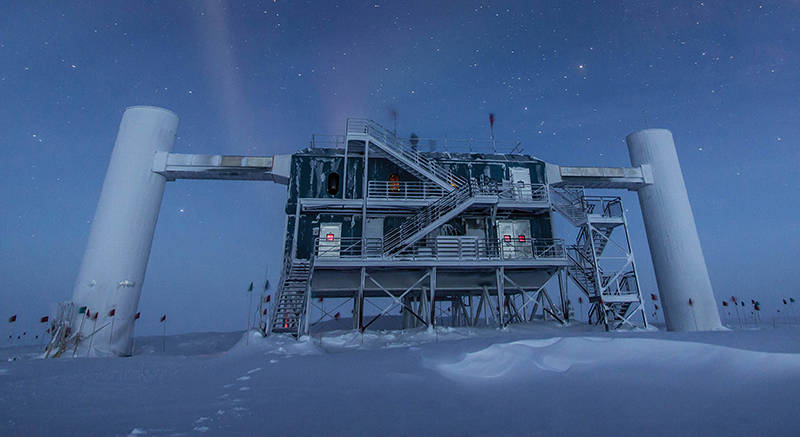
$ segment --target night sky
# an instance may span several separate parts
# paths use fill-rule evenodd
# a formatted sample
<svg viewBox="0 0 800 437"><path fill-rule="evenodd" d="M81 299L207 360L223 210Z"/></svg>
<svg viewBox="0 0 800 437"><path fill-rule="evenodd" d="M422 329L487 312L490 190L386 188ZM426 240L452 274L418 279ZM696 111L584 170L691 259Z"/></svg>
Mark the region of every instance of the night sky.
<svg viewBox="0 0 800 437"><path fill-rule="evenodd" d="M50 303L70 300L122 114L129 105L154 105L173 110L181 119L175 153L271 155L291 153L308 146L312 134L344 134L346 117L368 117L391 128L396 110L399 136L487 139L490 134L488 113L495 113L495 138L522 141L527 153L557 165L629 166L625 136L648 125L672 129L717 300L736 298L761 300L764 320L783 307L780 298L800 297L800 233L798 199L800 63L800 2L669 1L567 2L387 1L276 2L187 1L67 2L3 2L0 6L0 147L3 163L0 179L0 318L18 314L15 333L42 331L38 319L50 313ZM160 316L168 314L168 332L244 330L250 281L263 284L266 266L275 291L283 241L285 187L265 182L178 181L167 184L142 295L137 335L161 333ZM635 193L622 192L645 296L657 292ZM566 222L559 221L559 236L571 235Z"/></svg>

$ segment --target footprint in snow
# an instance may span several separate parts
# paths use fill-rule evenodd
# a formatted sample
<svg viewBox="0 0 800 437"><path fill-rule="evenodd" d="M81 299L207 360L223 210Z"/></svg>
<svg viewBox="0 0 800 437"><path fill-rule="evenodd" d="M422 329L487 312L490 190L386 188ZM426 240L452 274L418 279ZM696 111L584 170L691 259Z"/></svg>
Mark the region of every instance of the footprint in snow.
<svg viewBox="0 0 800 437"><path fill-rule="evenodd" d="M211 419L208 417L201 417L194 422L197 424L199 424Z"/></svg>
<svg viewBox="0 0 800 437"><path fill-rule="evenodd" d="M226 384L222 387L226 388L229 388L233 386L235 384L230 383L232 384Z"/></svg>
<svg viewBox="0 0 800 437"><path fill-rule="evenodd" d="M241 387L240 386L239 391L245 391L250 390L250 387L244 386L245 387Z"/></svg>
<svg viewBox="0 0 800 437"><path fill-rule="evenodd" d="M258 367L260 368L253 369L247 372L247 374L251 374L264 369L263 367Z"/></svg>
<svg viewBox="0 0 800 437"><path fill-rule="evenodd" d="M245 381L250 379L252 377L248 376L243 376L236 379L239 381Z"/></svg>

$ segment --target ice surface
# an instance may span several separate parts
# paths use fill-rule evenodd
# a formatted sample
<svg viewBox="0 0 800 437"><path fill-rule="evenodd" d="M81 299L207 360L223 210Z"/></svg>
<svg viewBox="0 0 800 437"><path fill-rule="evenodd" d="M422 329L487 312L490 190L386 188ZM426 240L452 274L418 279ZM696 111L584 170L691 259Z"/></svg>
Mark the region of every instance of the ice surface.
<svg viewBox="0 0 800 437"><path fill-rule="evenodd" d="M538 324L503 329L481 328L367 332L339 331L297 339L280 335L263 338L255 333L211 333L167 338L167 352L162 352L163 338L136 338L138 355L128 358L33 359L37 350L0 348L0 435L284 435L787 435L800 435L800 407L796 401L800 386L800 329L683 333L657 332L600 332L584 325L565 326Z"/></svg>

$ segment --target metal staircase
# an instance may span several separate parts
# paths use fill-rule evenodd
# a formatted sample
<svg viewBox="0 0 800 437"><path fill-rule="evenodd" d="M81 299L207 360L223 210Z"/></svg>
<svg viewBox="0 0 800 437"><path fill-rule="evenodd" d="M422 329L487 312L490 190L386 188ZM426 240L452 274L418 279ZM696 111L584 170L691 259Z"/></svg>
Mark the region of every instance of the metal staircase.
<svg viewBox="0 0 800 437"><path fill-rule="evenodd" d="M303 335L306 307L309 296L309 287L313 270L313 263L309 260L293 259L279 286L276 298L276 302L271 319L269 327L271 333L283 333L288 332L298 336Z"/></svg>
<svg viewBox="0 0 800 437"><path fill-rule="evenodd" d="M415 215L408 218L399 226L386 233L384 237L384 254L390 256L399 253L429 233L458 215L467 209L475 202L475 198L471 196L471 189L470 184L465 184L422 209Z"/></svg>
<svg viewBox="0 0 800 437"><path fill-rule="evenodd" d="M627 235L626 223L621 202L618 197L586 197L582 188L551 188L551 205L572 224L581 228L575 245L567 248L568 258L571 262L567 269L568 275L587 297L592 305L589 315L590 319L605 325L607 329L616 329L625 324L635 326L631 319L636 313L641 312L643 327L648 327L643 302L636 277L632 252L628 243L626 248L612 241L611 236L615 229L621 226ZM605 253L610 242L619 252L617 257L610 256ZM618 262L609 264L609 260Z"/></svg>
<svg viewBox="0 0 800 437"><path fill-rule="evenodd" d="M417 151L415 147L406 141L398 138L394 134L375 122L367 119L352 118L347 121L347 131L348 141L352 139L360 139L377 146L386 157L421 179L427 179L436 183L448 191L452 192L457 188L462 187L468 183L467 179L457 175L440 165L433 159Z"/></svg>

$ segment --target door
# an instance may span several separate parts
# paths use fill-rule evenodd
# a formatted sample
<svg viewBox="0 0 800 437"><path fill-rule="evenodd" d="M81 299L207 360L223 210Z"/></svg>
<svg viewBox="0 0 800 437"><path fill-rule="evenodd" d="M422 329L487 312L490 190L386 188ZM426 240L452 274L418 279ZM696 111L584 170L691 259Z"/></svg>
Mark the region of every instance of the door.
<svg viewBox="0 0 800 437"><path fill-rule="evenodd" d="M528 202L532 201L532 192L530 175L530 171L528 168L520 167L510 167L510 173L511 179L514 186L514 192L516 200L524 202Z"/></svg>
<svg viewBox="0 0 800 437"><path fill-rule="evenodd" d="M342 223L321 223L319 235L318 257L330 257L339 258L341 250L341 241Z"/></svg>
<svg viewBox="0 0 800 437"><path fill-rule="evenodd" d="M529 220L497 220L497 234L501 241L500 244L502 257L507 259L512 258L532 258L531 228Z"/></svg>

